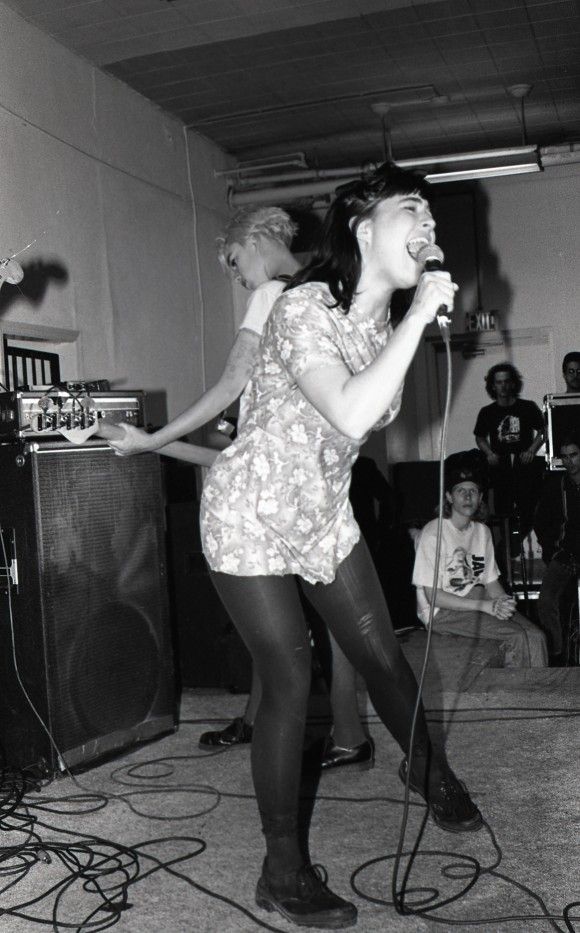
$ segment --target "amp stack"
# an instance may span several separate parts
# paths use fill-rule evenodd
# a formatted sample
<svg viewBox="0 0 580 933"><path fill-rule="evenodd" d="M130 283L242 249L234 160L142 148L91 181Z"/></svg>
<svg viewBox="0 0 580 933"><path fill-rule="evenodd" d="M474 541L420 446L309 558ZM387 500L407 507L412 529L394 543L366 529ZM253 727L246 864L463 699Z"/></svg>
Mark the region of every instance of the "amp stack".
<svg viewBox="0 0 580 933"><path fill-rule="evenodd" d="M94 391L88 383L68 383L53 389L0 393L0 469L2 477L0 579L0 753L3 766L30 769L41 777L53 777L68 768L77 769L137 743L176 729L176 697L166 578L164 495L159 460L155 454L119 458L98 435L99 428L124 421L141 428L145 423L143 391Z"/></svg>

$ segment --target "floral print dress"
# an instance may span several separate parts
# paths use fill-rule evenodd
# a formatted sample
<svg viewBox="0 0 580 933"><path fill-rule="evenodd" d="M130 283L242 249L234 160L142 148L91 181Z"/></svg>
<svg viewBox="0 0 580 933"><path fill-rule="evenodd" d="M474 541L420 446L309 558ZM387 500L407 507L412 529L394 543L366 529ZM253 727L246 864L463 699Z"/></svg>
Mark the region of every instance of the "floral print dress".
<svg viewBox="0 0 580 933"><path fill-rule="evenodd" d="M332 426L304 396L295 380L304 372L343 363L354 374L368 366L388 341L392 331L390 323L378 324L363 317L354 302L347 316L335 303L325 283L307 283L282 294L275 304L263 333L260 357L241 399L237 440L218 456L207 476L201 500L201 528L203 551L212 570L241 576L297 574L310 582L331 583L342 560L348 555L361 536L348 497L352 466L365 439L350 438ZM400 407L402 385L389 409L374 429L379 429L394 419Z"/></svg>

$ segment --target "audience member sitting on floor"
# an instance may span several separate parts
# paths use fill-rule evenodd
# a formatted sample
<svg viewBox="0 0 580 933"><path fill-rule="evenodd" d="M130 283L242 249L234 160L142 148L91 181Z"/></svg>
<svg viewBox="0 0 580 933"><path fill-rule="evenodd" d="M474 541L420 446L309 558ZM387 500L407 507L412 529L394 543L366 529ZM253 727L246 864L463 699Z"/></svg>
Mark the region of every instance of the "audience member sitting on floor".
<svg viewBox="0 0 580 933"><path fill-rule="evenodd" d="M445 500L442 527L438 584L435 594L434 625L435 633L498 641L503 654L503 666L513 668L545 667L548 663L546 641L542 631L516 610L515 600L506 593L500 583L491 534L487 526L476 519L484 492L484 480L469 458L463 462L454 455L447 461L445 473ZM418 616L427 626L433 587L438 520L434 519L423 528L418 538L413 582L417 589Z"/></svg>
<svg viewBox="0 0 580 933"><path fill-rule="evenodd" d="M558 666L565 662L564 628L560 610L561 599L570 582L580 574L580 431L574 431L564 438L560 448L560 454L565 472L551 473L546 476L535 519L534 528L542 550L542 557L547 566L542 582L538 605L539 622L548 639L551 666Z"/></svg>

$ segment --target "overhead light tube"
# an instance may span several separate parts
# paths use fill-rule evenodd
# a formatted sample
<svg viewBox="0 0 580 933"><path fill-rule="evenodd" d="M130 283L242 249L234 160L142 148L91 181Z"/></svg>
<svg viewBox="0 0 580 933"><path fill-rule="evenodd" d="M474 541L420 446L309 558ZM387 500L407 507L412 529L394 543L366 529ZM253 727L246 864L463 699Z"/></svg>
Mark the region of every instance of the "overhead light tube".
<svg viewBox="0 0 580 933"><path fill-rule="evenodd" d="M504 166L493 166L429 174L424 177L430 184L466 180L474 180L486 178L516 175L530 173L540 172L541 168L537 162L530 162Z"/></svg>

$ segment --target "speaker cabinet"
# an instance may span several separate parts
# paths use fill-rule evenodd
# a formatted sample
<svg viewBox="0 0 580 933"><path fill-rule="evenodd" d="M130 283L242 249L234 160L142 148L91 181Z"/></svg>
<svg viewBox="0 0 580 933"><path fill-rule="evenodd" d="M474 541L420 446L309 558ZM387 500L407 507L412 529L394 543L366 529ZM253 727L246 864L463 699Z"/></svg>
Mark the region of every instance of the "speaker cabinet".
<svg viewBox="0 0 580 933"><path fill-rule="evenodd" d="M77 448L48 444L23 457L11 446L0 447L2 486L0 517L5 554L0 552L0 697L0 753L7 766L32 767L52 776L65 765L74 768L176 728L176 697L166 588L164 506L159 460L154 454L121 459L106 447ZM59 757L26 697L25 691L53 737L63 760ZM7 571L13 581L8 592Z"/></svg>

